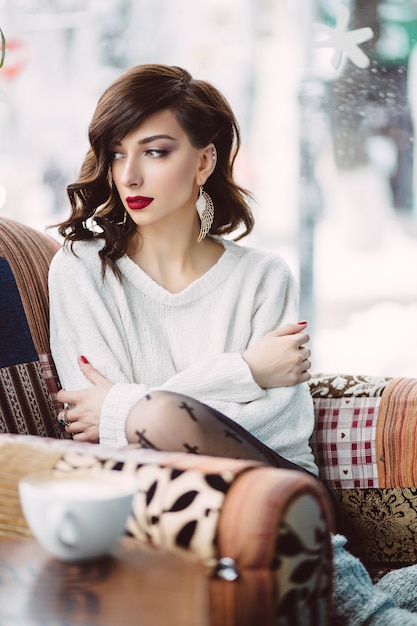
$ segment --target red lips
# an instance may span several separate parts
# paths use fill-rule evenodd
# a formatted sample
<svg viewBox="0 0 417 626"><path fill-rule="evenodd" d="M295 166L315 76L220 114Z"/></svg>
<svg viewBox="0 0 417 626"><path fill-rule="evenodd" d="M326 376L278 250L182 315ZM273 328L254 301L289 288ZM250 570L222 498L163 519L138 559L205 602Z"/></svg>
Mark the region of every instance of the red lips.
<svg viewBox="0 0 417 626"><path fill-rule="evenodd" d="M143 209L149 205L153 200L153 198L138 196L134 196L136 197L128 197L126 198L126 202L128 206L131 210L139 210Z"/></svg>

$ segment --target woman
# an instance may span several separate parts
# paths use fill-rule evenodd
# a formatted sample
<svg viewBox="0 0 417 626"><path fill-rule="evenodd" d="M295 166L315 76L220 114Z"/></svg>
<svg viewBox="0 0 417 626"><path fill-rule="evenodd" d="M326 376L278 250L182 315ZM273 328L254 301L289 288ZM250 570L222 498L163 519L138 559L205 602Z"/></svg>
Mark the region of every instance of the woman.
<svg viewBox="0 0 417 626"><path fill-rule="evenodd" d="M253 219L246 192L233 180L233 165L239 146L239 129L230 107L218 90L206 82L193 80L189 73L177 67L146 65L132 68L112 84L99 100L89 131L90 147L77 182L68 187L72 216L59 227L67 242L53 260L50 272L51 348L63 388L57 398L68 405L59 418L74 439L118 446L131 442L154 448L257 459L279 466L318 472L308 443L314 424L312 400L308 388L310 357L305 322L294 323L297 309L296 285L286 263L276 255L242 246L224 237L241 228L240 238L252 231ZM353 576L338 597L336 584L335 607L342 624L374 624L372 615L382 608L390 620L410 624L410 613L393 608L393 600L366 584L371 602L364 601L364 579L358 579L362 602L356 614L344 609L349 593L354 595ZM343 550L344 538L335 537L335 570L339 562L363 576L365 570Z"/></svg>
<svg viewBox="0 0 417 626"><path fill-rule="evenodd" d="M50 275L52 352L64 389L59 398L73 407L66 412L66 430L76 439L119 445L138 440L138 431L147 430L142 441L159 448L175 443L166 440L166 422L161 422L162 404L172 410L182 401L154 389L186 394L227 415L264 440L269 449L254 441L268 457L271 449L312 472L318 473L308 443L313 427L312 401L306 385L310 364L306 323L284 325L296 316L296 288L285 262L271 254L247 249L222 237L243 224L242 236L252 230L253 220L245 192L233 181L232 166L239 144L239 131L231 109L219 92L203 81L194 81L182 69L143 65L126 73L107 90L99 102L90 127L91 148L84 162L79 180L68 188L73 215L59 227L69 245L54 259ZM86 369L78 365L78 356L84 355L112 384L99 380L93 387L74 394L71 390L87 388ZM224 454L234 442L230 437L222 442L216 431L214 453ZM198 446L199 452L212 449L206 441L183 440L181 425L181 446ZM186 411L176 409L177 417L193 424ZM91 230L91 218L104 231L98 235ZM214 413L194 403L194 411ZM127 419L133 406L140 417ZM247 456L247 451L238 449L236 456ZM202 220L195 203L202 207ZM173 414L164 419L172 424Z"/></svg>

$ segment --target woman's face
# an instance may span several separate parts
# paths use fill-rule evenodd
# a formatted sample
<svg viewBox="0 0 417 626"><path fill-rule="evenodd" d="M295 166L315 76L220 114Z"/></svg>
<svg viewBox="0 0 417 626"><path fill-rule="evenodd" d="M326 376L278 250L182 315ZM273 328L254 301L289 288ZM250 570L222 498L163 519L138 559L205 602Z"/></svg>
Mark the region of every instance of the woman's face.
<svg viewBox="0 0 417 626"><path fill-rule="evenodd" d="M214 168L212 144L202 149L193 148L186 133L179 124L174 113L167 109L151 116L136 129L127 135L118 145L112 146L112 161L111 168L113 180L124 207L134 222L140 227L141 233L145 234L147 228L162 225L177 225L185 220L198 220L195 205L198 194L198 189L206 180Z"/></svg>

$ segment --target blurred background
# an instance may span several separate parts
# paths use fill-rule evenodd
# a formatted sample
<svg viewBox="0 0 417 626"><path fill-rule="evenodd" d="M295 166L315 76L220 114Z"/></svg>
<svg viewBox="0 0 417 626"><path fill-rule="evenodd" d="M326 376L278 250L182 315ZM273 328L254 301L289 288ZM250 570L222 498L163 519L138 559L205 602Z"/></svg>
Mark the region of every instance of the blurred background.
<svg viewBox="0 0 417 626"><path fill-rule="evenodd" d="M140 63L157 62L184 66L196 77L212 81L229 100L240 122L243 144L237 164L238 182L254 191L255 230L245 243L274 250L286 259L300 284L301 306L300 319L307 319L312 340L313 371L417 377L417 234L414 127L417 99L415 44L417 40L417 0L173 0L0 0L0 25L6 44L4 65L0 69L0 214L43 230L67 216L69 207L64 187L76 177L87 148L88 125L101 92L126 68Z"/></svg>

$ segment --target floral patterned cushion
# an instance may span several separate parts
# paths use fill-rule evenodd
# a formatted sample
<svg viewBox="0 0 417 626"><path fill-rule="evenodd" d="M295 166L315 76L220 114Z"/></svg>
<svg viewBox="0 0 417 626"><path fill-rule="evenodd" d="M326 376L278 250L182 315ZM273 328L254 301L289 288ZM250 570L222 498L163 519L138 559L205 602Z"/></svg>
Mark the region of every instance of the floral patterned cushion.
<svg viewBox="0 0 417 626"><path fill-rule="evenodd" d="M374 577L381 570L397 568L417 563L417 488L373 489L352 489L340 490L335 493L343 512L344 533L348 539L348 547L350 551L360 558Z"/></svg>

